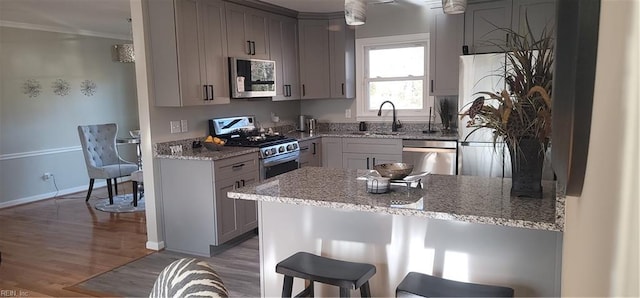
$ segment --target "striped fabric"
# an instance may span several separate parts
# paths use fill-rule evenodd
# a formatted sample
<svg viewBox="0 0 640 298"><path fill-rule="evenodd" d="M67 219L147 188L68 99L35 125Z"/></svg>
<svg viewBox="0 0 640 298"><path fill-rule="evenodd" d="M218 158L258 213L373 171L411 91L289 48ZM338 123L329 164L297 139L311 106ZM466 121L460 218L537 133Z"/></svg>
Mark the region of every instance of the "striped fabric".
<svg viewBox="0 0 640 298"><path fill-rule="evenodd" d="M209 263L190 258L184 258L175 261L166 267L160 274L156 280L150 295L151 298L162 297L228 297L228 292L219 276Z"/></svg>

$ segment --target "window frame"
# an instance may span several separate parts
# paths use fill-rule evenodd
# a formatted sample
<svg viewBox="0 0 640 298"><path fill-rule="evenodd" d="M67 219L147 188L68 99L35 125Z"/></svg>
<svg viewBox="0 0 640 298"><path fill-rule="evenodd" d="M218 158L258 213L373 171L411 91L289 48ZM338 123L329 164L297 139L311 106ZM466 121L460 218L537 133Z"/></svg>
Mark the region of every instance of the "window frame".
<svg viewBox="0 0 640 298"><path fill-rule="evenodd" d="M403 46L418 45L424 46L424 70L423 93L423 108L410 110L396 110L397 116L401 121L410 122L424 122L428 121L428 112L430 107L433 107L433 97L429 95L429 51L430 47L429 40L429 33L422 33L418 34L414 34L380 37L356 39L356 83L356 104L357 108L356 113L356 121L391 121L392 117L392 110L384 110L381 117L377 117L377 109L371 110L368 109L368 83L372 81L368 76L368 50L373 49L398 48ZM375 78L373 82L390 80L386 78ZM384 108L390 108L386 104Z"/></svg>

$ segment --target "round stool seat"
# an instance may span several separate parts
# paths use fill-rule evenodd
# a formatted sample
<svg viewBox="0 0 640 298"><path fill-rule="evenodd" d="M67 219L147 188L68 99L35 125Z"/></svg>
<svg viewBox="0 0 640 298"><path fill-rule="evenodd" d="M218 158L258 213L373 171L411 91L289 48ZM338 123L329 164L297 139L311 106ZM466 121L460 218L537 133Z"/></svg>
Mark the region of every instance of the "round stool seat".
<svg viewBox="0 0 640 298"><path fill-rule="evenodd" d="M348 296L349 289L360 289L362 297L370 297L368 280L376 273L376 266L369 264L344 261L328 258L304 252L299 252L276 264L276 272L285 275L285 283L283 287L283 297L290 297L293 277L301 278L311 281L310 290L313 296L313 281L340 287L341 296Z"/></svg>
<svg viewBox="0 0 640 298"><path fill-rule="evenodd" d="M396 290L396 297L513 297L514 293L513 289L507 287L469 283L450 280L424 274L414 272L410 272L405 277Z"/></svg>

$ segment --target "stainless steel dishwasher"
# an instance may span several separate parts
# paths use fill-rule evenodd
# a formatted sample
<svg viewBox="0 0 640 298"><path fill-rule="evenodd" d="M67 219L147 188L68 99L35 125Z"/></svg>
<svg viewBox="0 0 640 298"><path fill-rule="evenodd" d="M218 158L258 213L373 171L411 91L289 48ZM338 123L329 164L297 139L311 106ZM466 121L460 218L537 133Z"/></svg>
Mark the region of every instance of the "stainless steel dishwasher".
<svg viewBox="0 0 640 298"><path fill-rule="evenodd" d="M428 172L432 174L457 175L457 141L437 141L415 140L403 140L403 145L402 162L409 163L414 165L413 173Z"/></svg>

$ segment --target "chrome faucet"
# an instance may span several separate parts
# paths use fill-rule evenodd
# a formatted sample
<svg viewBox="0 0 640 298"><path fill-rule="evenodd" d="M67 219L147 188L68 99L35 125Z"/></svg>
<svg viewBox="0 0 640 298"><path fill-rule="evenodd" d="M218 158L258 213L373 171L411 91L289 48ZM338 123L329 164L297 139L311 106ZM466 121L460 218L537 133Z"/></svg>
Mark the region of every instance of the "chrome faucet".
<svg viewBox="0 0 640 298"><path fill-rule="evenodd" d="M376 115L381 116L382 108L382 106L386 103L388 103L392 105L393 112L392 127L392 132L397 132L398 128L401 128L402 126L400 122L396 118L396 111L395 106L391 101L387 100L383 102L382 102L379 108L378 114Z"/></svg>

